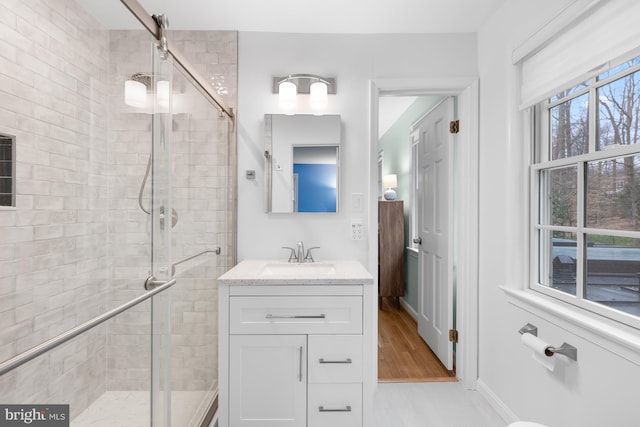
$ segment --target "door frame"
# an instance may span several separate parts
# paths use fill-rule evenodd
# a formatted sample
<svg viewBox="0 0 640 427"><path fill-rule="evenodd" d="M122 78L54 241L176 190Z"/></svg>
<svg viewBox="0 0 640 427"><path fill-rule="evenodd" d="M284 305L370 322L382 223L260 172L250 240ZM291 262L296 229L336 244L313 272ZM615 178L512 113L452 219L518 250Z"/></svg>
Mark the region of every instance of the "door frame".
<svg viewBox="0 0 640 427"><path fill-rule="evenodd" d="M378 98L382 95L423 95L452 96L457 98L457 114L461 124L456 140L454 181L455 185L454 197L456 206L462 206L462 201L467 209L457 209L452 226L456 229L452 235L454 248L454 264L456 271L456 317L455 322L459 337L456 349L456 376L462 382L466 389L475 390L477 386L478 368L478 244L479 225L478 218L479 208L478 189L479 175L479 83L477 77L446 77L442 78L407 79L370 79L369 96L370 109L369 192L369 242L377 242L378 224L377 212L378 134ZM371 271L377 271L378 245L370 245L369 258L368 263ZM373 375L377 375L377 357Z"/></svg>

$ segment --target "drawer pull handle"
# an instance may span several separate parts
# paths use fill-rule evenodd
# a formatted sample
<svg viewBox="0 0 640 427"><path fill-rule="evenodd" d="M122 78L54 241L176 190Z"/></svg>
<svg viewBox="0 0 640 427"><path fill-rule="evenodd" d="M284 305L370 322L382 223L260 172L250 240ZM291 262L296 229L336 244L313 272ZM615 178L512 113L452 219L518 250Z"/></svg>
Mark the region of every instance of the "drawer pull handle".
<svg viewBox="0 0 640 427"><path fill-rule="evenodd" d="M347 360L325 360L324 358L320 358L319 361L320 364L350 364L352 363L352 359L350 358L345 359Z"/></svg>
<svg viewBox="0 0 640 427"><path fill-rule="evenodd" d="M326 318L326 314L314 315L279 315L267 314L265 319L322 319Z"/></svg>
<svg viewBox="0 0 640 427"><path fill-rule="evenodd" d="M303 376L303 352L303 346L300 346L299 349L299 382L302 382Z"/></svg>
<svg viewBox="0 0 640 427"><path fill-rule="evenodd" d="M352 410L351 406L349 405L345 406L347 407L341 408L327 408L323 406L319 406L319 412L351 412Z"/></svg>

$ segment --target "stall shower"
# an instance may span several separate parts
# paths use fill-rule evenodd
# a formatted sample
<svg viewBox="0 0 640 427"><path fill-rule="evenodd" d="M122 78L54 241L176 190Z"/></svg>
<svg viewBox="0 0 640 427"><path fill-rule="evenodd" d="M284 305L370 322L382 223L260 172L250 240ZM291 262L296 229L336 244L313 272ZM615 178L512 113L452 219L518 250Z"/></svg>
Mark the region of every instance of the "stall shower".
<svg viewBox="0 0 640 427"><path fill-rule="evenodd" d="M164 59L157 39L133 17L125 30L108 28L78 0L6 0L0 6L2 29L0 56L0 136L13 145L0 153L3 172L8 172L10 196L0 209L0 403L22 405L68 404L72 426L204 426L215 411L217 391L217 278L235 263L235 126L231 108L236 104L237 70L237 33L173 31L167 36L171 50ZM86 324L117 311L109 319L40 354L39 349ZM140 72L148 77L138 103L129 101L125 83ZM130 14L122 3L135 4L135 0L109 0L108 5Z"/></svg>

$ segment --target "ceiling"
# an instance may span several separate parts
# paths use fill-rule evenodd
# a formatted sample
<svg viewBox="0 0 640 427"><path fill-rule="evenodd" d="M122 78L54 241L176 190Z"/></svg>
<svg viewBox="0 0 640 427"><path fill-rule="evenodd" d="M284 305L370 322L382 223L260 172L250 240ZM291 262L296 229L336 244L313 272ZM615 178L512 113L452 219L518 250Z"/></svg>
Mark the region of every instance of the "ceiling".
<svg viewBox="0 0 640 427"><path fill-rule="evenodd" d="M169 17L171 30L226 30L299 33L431 33L476 32L482 24L505 0L288 0L137 0L151 14L165 14ZM139 24L131 18L120 2L100 0L77 0L110 29L139 28Z"/></svg>

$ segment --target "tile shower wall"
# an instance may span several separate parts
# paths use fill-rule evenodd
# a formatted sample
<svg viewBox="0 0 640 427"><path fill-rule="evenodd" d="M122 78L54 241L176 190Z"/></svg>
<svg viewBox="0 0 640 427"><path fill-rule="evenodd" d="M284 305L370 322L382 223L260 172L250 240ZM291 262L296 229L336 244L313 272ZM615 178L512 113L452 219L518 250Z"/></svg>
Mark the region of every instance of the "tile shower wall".
<svg viewBox="0 0 640 427"><path fill-rule="evenodd" d="M231 149L228 141L232 141L232 126L229 119L220 117L215 109L207 108L204 98L191 95L193 103L188 115L177 115L174 121L174 164L175 168L174 191L174 207L179 211L181 219L174 230L174 259L180 259L219 245L223 252L219 255L207 254L177 267L176 275L180 283L175 289L175 299L179 304L172 304L172 346L173 390L206 390L217 385L217 278L231 265L233 252L231 228L230 177L234 169L229 166L235 163L235 150ZM182 31L172 33L174 42L190 59L193 65L211 84L228 105L235 108L237 88L237 32L204 32Z"/></svg>
<svg viewBox="0 0 640 427"><path fill-rule="evenodd" d="M150 46L146 32L105 31L70 0L5 0L0 5L0 132L17 136L17 207L0 210L0 360L6 359L140 294L148 269L149 249L148 218L137 206L138 189L143 178L150 149L150 116L125 108L122 99L124 81L132 72L149 71ZM203 390L216 375L217 293L215 280L229 263L233 251L229 228L221 228L230 217L228 158L236 154L227 147L228 122L205 115L203 107L195 111L174 116L175 178L176 207L181 215L174 236L174 260L217 245L222 246L222 256L208 254L176 268L181 286L175 293L173 309L174 389ZM0 378L0 402L70 402L73 417L106 390L149 390L149 312L145 304ZM235 32L174 32L185 53L232 107L236 105L237 37ZM148 200L148 183L144 200Z"/></svg>
<svg viewBox="0 0 640 427"><path fill-rule="evenodd" d="M171 289L172 307L172 390L206 390L217 384L217 277L223 273L230 262L233 242L227 222L230 217L229 191L230 155L228 135L232 130L228 119L220 118L217 112L176 68L173 79L174 109L171 124L173 175L173 199L178 218L173 234L172 256L175 261L221 246L222 255L208 253L175 267L178 284ZM111 44L112 114L109 138L113 161L110 168L114 173L110 180L110 212L109 219L110 257L114 266L113 274L119 289L116 297L124 301L135 295L148 271L137 259L149 257L148 245L138 245L148 239L148 217L138 208L138 191L142 182L151 146L151 116L123 107L122 86L126 77L137 72L150 72L150 65L143 60L150 47L143 34L135 31L111 31ZM237 38L235 32L174 32L170 36L198 70L230 105L235 106L237 71ZM141 308L131 312L129 319L116 320L109 330L108 365L108 389L141 390L148 386L149 354L139 350L149 348L149 336L131 329L131 325L148 319L149 314ZM149 186L147 182L142 202L148 204ZM136 133L128 132L131 119L136 121Z"/></svg>
<svg viewBox="0 0 640 427"><path fill-rule="evenodd" d="M0 209L0 359L4 360L103 312L107 304L105 292L108 278L106 240L107 236L106 201L101 195L106 193L108 48L108 32L96 30L96 22L70 0L41 1L5 0L0 4L0 133L16 135L16 207ZM100 327L64 346L0 378L0 401L8 403L49 402L70 402L73 413L80 410L105 390L105 374L106 328Z"/></svg>

